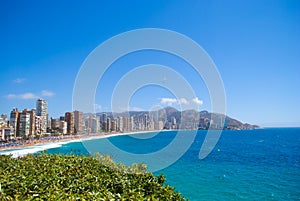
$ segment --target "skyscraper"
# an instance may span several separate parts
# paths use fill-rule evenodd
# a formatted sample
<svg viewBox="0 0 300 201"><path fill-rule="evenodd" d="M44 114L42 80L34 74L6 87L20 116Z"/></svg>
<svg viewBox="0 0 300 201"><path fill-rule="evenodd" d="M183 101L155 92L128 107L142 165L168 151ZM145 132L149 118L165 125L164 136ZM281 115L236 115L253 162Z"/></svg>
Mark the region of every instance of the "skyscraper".
<svg viewBox="0 0 300 201"><path fill-rule="evenodd" d="M107 115L108 114L104 113L103 112L101 121L102 125L102 128L100 128L104 131L107 131Z"/></svg>
<svg viewBox="0 0 300 201"><path fill-rule="evenodd" d="M127 116L123 117L123 131L127 132L130 131L129 126L129 118L130 117Z"/></svg>
<svg viewBox="0 0 300 201"><path fill-rule="evenodd" d="M116 120L117 127L117 131L123 132L123 118L119 116L118 116Z"/></svg>
<svg viewBox="0 0 300 201"><path fill-rule="evenodd" d="M67 133L72 134L74 134L74 113L72 112L66 112L65 115L65 120L67 123Z"/></svg>
<svg viewBox="0 0 300 201"><path fill-rule="evenodd" d="M19 133L20 137L28 136L30 133L30 111L29 111L26 109L24 109L20 114L19 129Z"/></svg>
<svg viewBox="0 0 300 201"><path fill-rule="evenodd" d="M75 110L74 113L74 121L75 133L82 133L83 131L83 113L80 111Z"/></svg>
<svg viewBox="0 0 300 201"><path fill-rule="evenodd" d="M51 120L50 126L51 124L51 129L54 130L58 127L56 126L57 124L57 119L53 118L51 118L50 122Z"/></svg>
<svg viewBox="0 0 300 201"><path fill-rule="evenodd" d="M60 120L59 123L59 128L63 134L67 134L67 122L63 120Z"/></svg>
<svg viewBox="0 0 300 201"><path fill-rule="evenodd" d="M17 108L15 108L11 111L10 116L10 124L12 128L12 132L15 139L19 134L19 126L20 114Z"/></svg>
<svg viewBox="0 0 300 201"><path fill-rule="evenodd" d="M111 131L116 131L116 120L111 120Z"/></svg>
<svg viewBox="0 0 300 201"><path fill-rule="evenodd" d="M42 133L46 133L47 131L48 115L48 107L47 102L46 100L38 99L36 103L36 116L40 116L41 118L42 123L41 127L41 131Z"/></svg>
<svg viewBox="0 0 300 201"><path fill-rule="evenodd" d="M110 132L111 130L111 120L108 116L107 118L107 120L106 125L107 123L106 128L106 132Z"/></svg>
<svg viewBox="0 0 300 201"><path fill-rule="evenodd" d="M30 112L30 124L29 135L33 135L37 134L36 125L36 110L34 109L33 108Z"/></svg>

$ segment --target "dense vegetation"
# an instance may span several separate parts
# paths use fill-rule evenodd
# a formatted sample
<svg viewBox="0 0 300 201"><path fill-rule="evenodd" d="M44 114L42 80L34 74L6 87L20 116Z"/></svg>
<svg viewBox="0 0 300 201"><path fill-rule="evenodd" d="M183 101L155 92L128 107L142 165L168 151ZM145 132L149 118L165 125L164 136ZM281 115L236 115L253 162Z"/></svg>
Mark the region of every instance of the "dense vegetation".
<svg viewBox="0 0 300 201"><path fill-rule="evenodd" d="M177 200L185 200L179 193L174 192L174 188L164 184L165 180L164 175L155 176L151 173L146 173L146 167L144 164L134 165L127 167L120 163L116 164L107 156L96 155L96 157L87 156L59 155L43 154L39 156L29 155L25 157L15 159L9 156L0 156L0 200Z"/></svg>

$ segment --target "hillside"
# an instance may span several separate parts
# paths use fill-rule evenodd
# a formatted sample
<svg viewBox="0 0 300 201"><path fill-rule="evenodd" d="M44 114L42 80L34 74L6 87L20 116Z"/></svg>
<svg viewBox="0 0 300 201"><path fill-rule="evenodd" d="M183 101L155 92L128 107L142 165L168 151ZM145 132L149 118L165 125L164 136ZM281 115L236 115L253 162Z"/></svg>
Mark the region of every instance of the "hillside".
<svg viewBox="0 0 300 201"><path fill-rule="evenodd" d="M116 118L118 116L124 117L132 116L137 118L146 115L153 121L161 121L165 123L165 128L168 129L172 121L176 120L176 128L183 129L225 129L229 130L250 129L255 129L260 127L256 125L252 125L248 123L243 123L240 121L223 114L211 113L207 111L202 111L198 112L194 110L185 110L181 112L176 109L172 107L168 107L155 111L147 112L149 111L131 111L127 112L117 113L106 112L105 114L112 119ZM103 113L97 113L97 115L101 117ZM221 125L225 125L222 127Z"/></svg>

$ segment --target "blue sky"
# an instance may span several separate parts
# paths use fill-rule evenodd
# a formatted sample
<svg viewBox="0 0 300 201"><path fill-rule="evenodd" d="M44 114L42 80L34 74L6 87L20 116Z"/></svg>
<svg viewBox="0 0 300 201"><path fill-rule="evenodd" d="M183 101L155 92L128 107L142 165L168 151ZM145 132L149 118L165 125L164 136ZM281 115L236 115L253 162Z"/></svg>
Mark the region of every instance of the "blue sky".
<svg viewBox="0 0 300 201"><path fill-rule="evenodd" d="M265 126L300 126L300 95L299 91L300 81L300 1L194 1L91 1L87 2L80 1L0 1L0 24L1 30L0 45L0 78L1 82L0 93L0 113L9 113L13 107L23 108L34 108L36 98L41 97L48 100L50 116L57 117L72 109L72 95L75 79L82 63L92 50L106 40L113 36L129 30L150 27L168 29L184 34L194 40L203 47L216 64L224 83L227 101L227 114L242 121ZM151 63L159 63L172 67L189 80L198 97L201 101L200 108L210 110L210 101L209 94L205 85L199 76L195 75L188 65L179 59L160 52L145 51L131 54L119 59L109 70L100 82L96 97L97 111L110 110L110 98L114 85L123 74L135 66ZM153 86L148 86L136 92L129 105L133 108L149 109L156 104L162 104L162 98L174 98L171 93L164 89Z"/></svg>

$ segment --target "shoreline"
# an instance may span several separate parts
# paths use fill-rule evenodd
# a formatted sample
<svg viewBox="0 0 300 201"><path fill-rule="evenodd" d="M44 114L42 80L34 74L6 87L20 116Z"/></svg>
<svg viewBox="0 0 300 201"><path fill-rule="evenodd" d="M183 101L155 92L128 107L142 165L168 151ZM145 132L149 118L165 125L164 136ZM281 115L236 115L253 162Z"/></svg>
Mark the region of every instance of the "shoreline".
<svg viewBox="0 0 300 201"><path fill-rule="evenodd" d="M104 132L102 133L88 134L74 135L60 136L56 136L46 137L42 139L26 140L24 144L8 146L6 147L0 147L0 155L2 155L8 152L13 151L11 152L26 149L32 147L32 148L41 147L44 145L59 145L66 144L74 142L79 142L98 139L113 137L115 136L132 135L147 133L160 132L173 131L175 130L155 130L153 131L143 131L127 132L123 133L119 132L109 133Z"/></svg>
<svg viewBox="0 0 300 201"><path fill-rule="evenodd" d="M129 135L134 135L146 133L164 132L175 131L186 130L184 129L173 129L171 130L155 130L143 131L121 132L103 132L88 134L68 135L43 137L42 139L37 139L25 140L22 142L20 142L24 144L12 143L12 144L16 144L17 145L12 145L4 146L0 147L0 155L2 155L4 151L5 152L17 150L21 150L30 147L42 146L48 144L50 145L55 143L60 144L65 144L74 142L78 142L92 140L96 139L107 138L116 136ZM10 142L6 144L11 144ZM258 129L262 129L264 128L260 128ZM196 131L198 130L193 130Z"/></svg>

